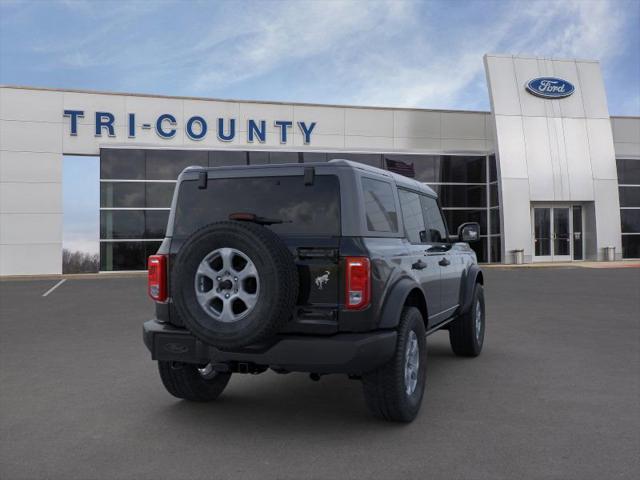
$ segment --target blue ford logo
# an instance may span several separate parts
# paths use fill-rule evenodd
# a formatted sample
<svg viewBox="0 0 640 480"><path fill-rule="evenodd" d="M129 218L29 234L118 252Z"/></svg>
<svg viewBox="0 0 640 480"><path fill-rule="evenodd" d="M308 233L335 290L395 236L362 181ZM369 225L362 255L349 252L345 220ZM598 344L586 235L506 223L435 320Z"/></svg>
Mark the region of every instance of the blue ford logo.
<svg viewBox="0 0 640 480"><path fill-rule="evenodd" d="M559 78L551 77L541 77L530 80L526 85L526 89L534 95L545 98L561 98L570 96L575 90L574 85L567 81Z"/></svg>

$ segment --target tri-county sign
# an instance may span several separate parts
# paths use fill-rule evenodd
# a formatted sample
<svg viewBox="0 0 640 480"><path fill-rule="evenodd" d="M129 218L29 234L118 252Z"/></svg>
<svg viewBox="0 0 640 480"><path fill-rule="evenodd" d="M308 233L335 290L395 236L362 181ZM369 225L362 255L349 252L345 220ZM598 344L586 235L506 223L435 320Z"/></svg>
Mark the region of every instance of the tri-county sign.
<svg viewBox="0 0 640 480"><path fill-rule="evenodd" d="M575 90L574 85L567 81L556 77L538 77L527 82L526 87L527 91L534 95L545 98L552 99L564 98L570 96Z"/></svg>
<svg viewBox="0 0 640 480"><path fill-rule="evenodd" d="M237 131L235 118L217 118L208 121L205 117L195 115L187 119L184 126L185 132L189 139L196 141L204 139L210 130L214 130L219 142L232 142L236 136ZM135 139L138 127L144 130L154 130L160 138L171 139L176 135L178 124L176 117L172 114L168 113L161 114L148 123L140 123L136 118L136 113L128 113L127 123L128 137ZM105 133L110 137L116 137L115 116L111 112L101 111L95 111L95 136L100 137ZM248 143L258 142L265 143L267 134L266 121L249 119L247 123L246 134ZM273 123L281 144L286 144L289 140L293 122L289 120L275 120ZM78 136L78 119L85 117L85 110L64 110L63 116L69 119L69 130L71 136ZM302 136L304 144L310 144L312 133L317 123L298 121L297 126Z"/></svg>

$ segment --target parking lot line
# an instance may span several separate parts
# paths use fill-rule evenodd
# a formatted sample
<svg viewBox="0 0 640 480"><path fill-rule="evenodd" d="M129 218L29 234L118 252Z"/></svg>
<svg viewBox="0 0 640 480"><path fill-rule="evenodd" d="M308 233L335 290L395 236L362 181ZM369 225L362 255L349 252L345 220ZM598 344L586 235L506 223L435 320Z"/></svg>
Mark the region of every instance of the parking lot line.
<svg viewBox="0 0 640 480"><path fill-rule="evenodd" d="M43 292L42 297L46 297L51 293L57 288L65 282L66 282L66 279L62 279L52 287L44 293Z"/></svg>

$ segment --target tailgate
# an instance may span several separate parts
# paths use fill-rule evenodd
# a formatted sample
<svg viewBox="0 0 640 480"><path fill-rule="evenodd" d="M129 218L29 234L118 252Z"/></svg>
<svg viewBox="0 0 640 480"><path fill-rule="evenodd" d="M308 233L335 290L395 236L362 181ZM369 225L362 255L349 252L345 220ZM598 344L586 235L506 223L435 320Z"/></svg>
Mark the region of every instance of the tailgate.
<svg viewBox="0 0 640 480"><path fill-rule="evenodd" d="M295 258L299 276L299 292L297 304L292 320L282 332L310 333L319 334L332 334L338 332L338 312L342 282L339 272L339 240L334 237L315 237L311 238L284 239Z"/></svg>

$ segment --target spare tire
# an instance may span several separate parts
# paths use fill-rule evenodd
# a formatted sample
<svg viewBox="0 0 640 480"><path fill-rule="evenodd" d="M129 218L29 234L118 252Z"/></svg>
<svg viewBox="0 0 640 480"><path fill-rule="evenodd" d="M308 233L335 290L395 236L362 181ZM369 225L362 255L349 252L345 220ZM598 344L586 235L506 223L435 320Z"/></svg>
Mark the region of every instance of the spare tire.
<svg viewBox="0 0 640 480"><path fill-rule="evenodd" d="M293 257L283 241L272 231L257 224L232 221L221 221L209 225L193 233L181 247L173 266L171 284L173 302L185 325L194 335L209 344L224 349L234 349L262 342L277 332L291 316L298 294L298 273Z"/></svg>

